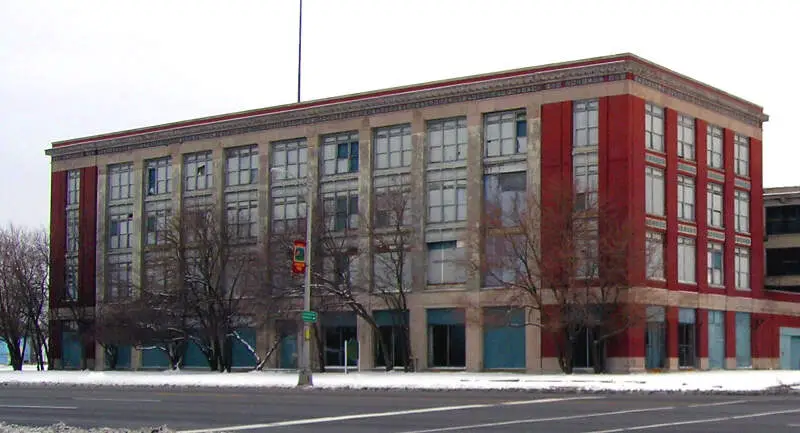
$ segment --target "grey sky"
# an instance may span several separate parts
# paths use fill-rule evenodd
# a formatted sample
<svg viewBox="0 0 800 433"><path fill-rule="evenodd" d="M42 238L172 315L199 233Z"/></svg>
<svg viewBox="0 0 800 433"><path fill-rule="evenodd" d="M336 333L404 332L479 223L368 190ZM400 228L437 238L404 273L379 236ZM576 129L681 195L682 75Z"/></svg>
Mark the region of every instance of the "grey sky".
<svg viewBox="0 0 800 433"><path fill-rule="evenodd" d="M765 125L765 186L800 185L800 148L792 124L797 122L800 87L793 80L799 62L790 41L798 41L799 0L674 0L656 5L650 1L538 0L304 0L303 100L406 84L629 51L763 106L772 119ZM296 98L297 0L163 0L159 1L87 0L0 0L0 223L49 225L49 159L43 153L52 141L191 118L293 102Z"/></svg>

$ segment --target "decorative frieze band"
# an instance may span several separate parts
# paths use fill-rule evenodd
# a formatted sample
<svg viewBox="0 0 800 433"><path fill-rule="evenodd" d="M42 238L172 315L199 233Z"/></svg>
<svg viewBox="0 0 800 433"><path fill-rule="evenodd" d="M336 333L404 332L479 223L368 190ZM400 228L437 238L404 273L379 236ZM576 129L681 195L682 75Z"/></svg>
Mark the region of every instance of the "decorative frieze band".
<svg viewBox="0 0 800 433"><path fill-rule="evenodd" d="M749 190L751 187L751 182L747 180L739 178L735 178L735 185L740 188Z"/></svg>
<svg viewBox="0 0 800 433"><path fill-rule="evenodd" d="M725 241L725 235L723 232L719 232L714 230L709 230L708 233L708 238L711 240L721 241Z"/></svg>
<svg viewBox="0 0 800 433"><path fill-rule="evenodd" d="M724 175L715 171L709 170L708 171L708 178L711 180L718 181L716 182L724 183L725 179Z"/></svg>
<svg viewBox="0 0 800 433"><path fill-rule="evenodd" d="M131 132L125 136L114 138L99 137L94 141L48 149L46 153L56 161L112 153L130 152L142 148L164 146L190 141L195 141L340 120L423 108L442 105L474 101L624 80L631 80L682 100L711 109L724 115L758 127L767 118L757 107L664 72L656 66L631 56L610 59L606 62L587 66L571 66L566 63L562 69L536 72L505 78L488 77L482 81L419 90L411 89L398 89L396 94L385 96L364 96L362 100L354 98L348 101L324 103L310 107L294 106L279 107L273 110L253 110L253 114L243 113L228 119L214 118L196 121L194 125L177 125L171 129L142 133Z"/></svg>
<svg viewBox="0 0 800 433"><path fill-rule="evenodd" d="M649 227L661 229L666 230L667 226L667 225L666 221L654 218L648 217L646 219L646 225Z"/></svg>
<svg viewBox="0 0 800 433"><path fill-rule="evenodd" d="M649 163L658 165L662 166L666 166L666 158L662 156L652 154L648 152L645 157L646 161Z"/></svg>
<svg viewBox="0 0 800 433"><path fill-rule="evenodd" d="M678 232L683 234L696 235L697 233L697 229L695 226L684 224L678 224Z"/></svg>
<svg viewBox="0 0 800 433"><path fill-rule="evenodd" d="M697 173L697 168L693 165L681 162L679 162L678 165L678 170L696 175Z"/></svg>

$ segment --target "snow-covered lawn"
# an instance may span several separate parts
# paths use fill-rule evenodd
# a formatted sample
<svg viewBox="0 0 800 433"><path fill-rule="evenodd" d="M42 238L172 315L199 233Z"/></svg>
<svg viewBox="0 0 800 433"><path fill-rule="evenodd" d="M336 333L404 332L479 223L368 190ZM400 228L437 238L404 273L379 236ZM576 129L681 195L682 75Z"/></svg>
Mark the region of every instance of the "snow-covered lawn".
<svg viewBox="0 0 800 433"><path fill-rule="evenodd" d="M800 392L800 371L766 370L740 371L687 372L611 375L538 375L534 374L439 372L413 373L391 372L333 373L315 374L313 378L315 389L414 389L437 390L471 389L480 390L551 390L616 391L664 391L747 392L762 391L777 387L790 387ZM0 384L109 386L202 387L242 387L287 388L296 386L297 375L293 372L265 372L219 373L196 371L165 372L79 371L28 371L16 372L3 368L0 372Z"/></svg>

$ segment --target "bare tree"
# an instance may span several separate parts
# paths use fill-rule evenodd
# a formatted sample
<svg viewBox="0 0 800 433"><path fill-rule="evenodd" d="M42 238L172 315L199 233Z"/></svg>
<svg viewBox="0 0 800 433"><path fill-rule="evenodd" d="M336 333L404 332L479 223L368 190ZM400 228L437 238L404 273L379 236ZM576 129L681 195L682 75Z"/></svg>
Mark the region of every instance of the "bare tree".
<svg viewBox="0 0 800 433"><path fill-rule="evenodd" d="M299 312L303 311L304 273L296 274L292 272L294 241L306 239L306 218L296 218L291 224L284 221L279 225L273 223L272 232L266 236L269 240L267 250L269 267L268 284L273 300L273 307L270 316L273 321L291 321L298 322L300 318ZM326 230L321 230L322 218L318 218L315 228L315 252L312 256L315 263L311 266L312 274L311 301L312 310L320 314L338 309L342 304L329 291L323 288L321 282L317 280L318 268L324 261L320 259L320 253L326 249L321 247L320 236ZM319 321L312 324L312 339L316 349L318 369L325 372L325 345ZM285 336L276 328L277 333L273 343L275 350Z"/></svg>
<svg viewBox="0 0 800 433"><path fill-rule="evenodd" d="M336 300L341 306L353 312L369 326L378 340L379 346L387 371L394 369L396 361L400 361L406 370L412 369L409 326L405 318L408 307L407 297L411 290L410 258L414 232L411 226L411 196L409 187L400 182L381 188L376 195L374 217L372 221L362 216L358 222L366 229L362 232L347 227L338 231L336 217L331 217L316 226L318 230L315 238L320 246L320 253L325 264L314 272L321 289ZM372 310L376 299L390 309L394 327L399 330L399 344L404 346L402 360L395 360L389 340L382 332ZM358 236L362 233L366 233L370 243L365 248ZM371 278L360 271L371 272Z"/></svg>
<svg viewBox="0 0 800 433"><path fill-rule="evenodd" d="M136 313L133 309L135 302L116 302L114 303L100 303L96 305L93 328L94 339L102 348L104 352L106 365L110 370L114 370L118 367L120 349L125 346L136 346L139 330L135 321Z"/></svg>
<svg viewBox="0 0 800 433"><path fill-rule="evenodd" d="M579 195L575 198L569 192L553 194L545 204L532 195L510 199L498 194L498 202L487 201L484 231L476 246L486 252L471 265L483 275L485 285L509 289L512 307L528 312L527 317L539 317L538 321L524 323L528 326L537 326L553 338L558 352L559 365L564 372L571 373L573 369L573 347L580 336L590 339L595 372L606 372L606 351L609 340L644 322L641 310L630 302L631 270L661 256L645 251L643 238L640 243L622 215L613 207L599 203L591 196ZM651 272L661 263L646 266Z"/></svg>
<svg viewBox="0 0 800 433"><path fill-rule="evenodd" d="M47 305L49 285L49 251L46 232L39 230L31 230L10 226L0 230L0 336L7 346L14 369L21 369L25 354L29 345L36 360L38 369L44 369L47 332Z"/></svg>
<svg viewBox="0 0 800 433"><path fill-rule="evenodd" d="M160 269L174 270L176 283L173 288L145 294L146 299L166 298L168 303L183 305L179 310L186 315L172 318L174 322L186 323L192 330L188 335L205 356L211 370L230 371L233 363L232 355L233 345L238 338L237 329L254 324L254 317L262 311L269 298L264 296L265 284L261 276L263 261L254 243L245 241L255 238L250 224L238 224L232 218L224 219L213 206L196 209L186 209L179 215L171 219L169 226L165 232L163 245L157 255ZM182 326L175 326L168 332L174 342Z"/></svg>
<svg viewBox="0 0 800 433"><path fill-rule="evenodd" d="M374 221L369 226L369 236L373 245L373 267L372 294L380 299L389 309L393 328L398 334L393 344L402 347L387 357L389 343L380 332L384 361L387 365L400 363L407 372L413 369L410 336L410 327L408 321L408 297L412 290L412 272L411 267L412 247L415 243L416 239L412 224L412 196L409 188L401 183L383 189L376 197L376 209ZM398 360L394 359L396 354L403 359Z"/></svg>

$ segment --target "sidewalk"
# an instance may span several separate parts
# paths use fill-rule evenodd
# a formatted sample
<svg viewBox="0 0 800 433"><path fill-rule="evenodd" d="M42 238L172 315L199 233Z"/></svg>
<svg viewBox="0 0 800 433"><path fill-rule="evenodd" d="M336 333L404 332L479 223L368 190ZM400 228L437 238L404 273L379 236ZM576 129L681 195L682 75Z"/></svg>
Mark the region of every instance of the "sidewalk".
<svg viewBox="0 0 800 433"><path fill-rule="evenodd" d="M655 392L660 391L695 392L750 392L773 391L777 389L800 391L800 371L768 370L658 373L617 375L544 375L500 373L405 373L401 372L321 373L313 375L314 388L325 389L409 389L432 390L552 390L596 392L600 391L636 391ZM295 386L297 378L295 372L264 372L218 373L198 371L161 372L89 371L29 371L15 372L0 368L0 384L44 385L185 387L189 386L212 387L243 387L290 388Z"/></svg>

